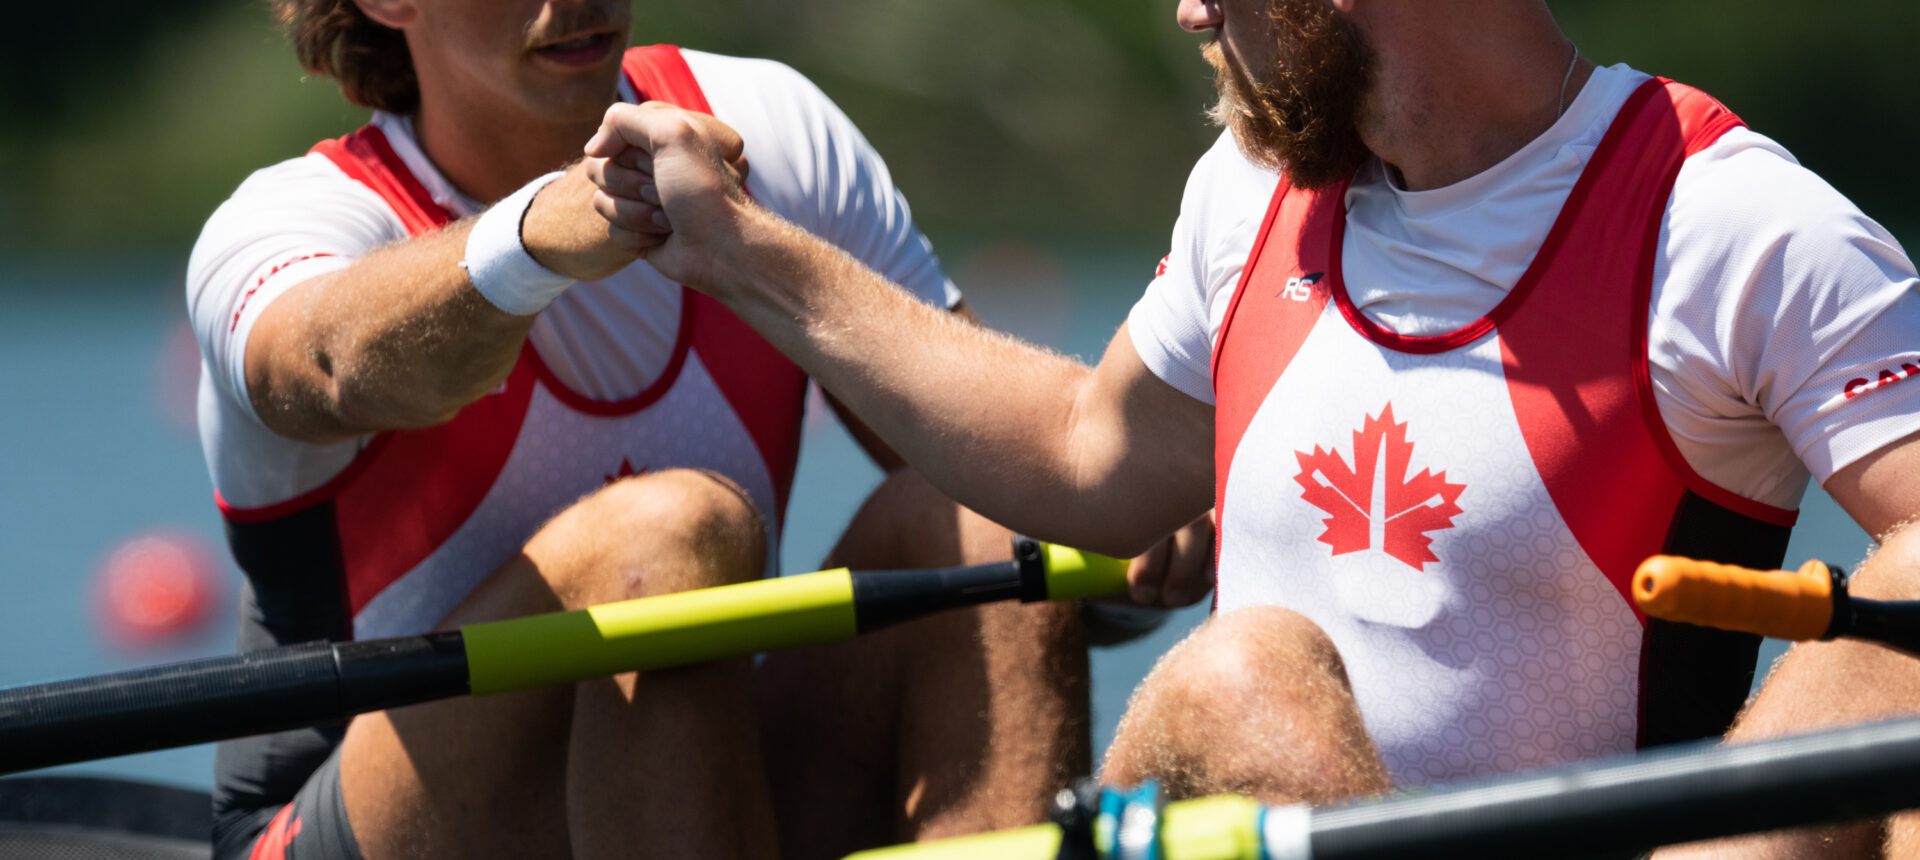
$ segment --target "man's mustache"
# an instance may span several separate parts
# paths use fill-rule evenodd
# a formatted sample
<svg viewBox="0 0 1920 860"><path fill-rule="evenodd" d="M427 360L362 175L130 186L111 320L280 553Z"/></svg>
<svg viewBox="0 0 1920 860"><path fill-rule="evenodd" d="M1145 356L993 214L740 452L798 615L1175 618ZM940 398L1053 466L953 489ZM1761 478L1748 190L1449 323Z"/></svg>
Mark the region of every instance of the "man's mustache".
<svg viewBox="0 0 1920 860"><path fill-rule="evenodd" d="M552 13L549 17L529 21L525 28L525 43L530 47L551 42L557 39L588 31L625 28L624 3L597 3L577 6L548 7Z"/></svg>

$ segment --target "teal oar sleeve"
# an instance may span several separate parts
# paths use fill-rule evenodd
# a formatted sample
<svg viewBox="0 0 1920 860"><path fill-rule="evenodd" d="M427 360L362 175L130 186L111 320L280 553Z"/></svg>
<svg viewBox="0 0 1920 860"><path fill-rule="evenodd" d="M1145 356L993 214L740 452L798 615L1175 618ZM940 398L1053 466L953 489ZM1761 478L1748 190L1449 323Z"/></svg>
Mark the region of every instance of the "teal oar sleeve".
<svg viewBox="0 0 1920 860"><path fill-rule="evenodd" d="M851 576L843 569L625 601L578 610L464 626L461 631L466 643L472 694L480 695L607 676L622 672L671 667L789 647L850 638L857 633Z"/></svg>

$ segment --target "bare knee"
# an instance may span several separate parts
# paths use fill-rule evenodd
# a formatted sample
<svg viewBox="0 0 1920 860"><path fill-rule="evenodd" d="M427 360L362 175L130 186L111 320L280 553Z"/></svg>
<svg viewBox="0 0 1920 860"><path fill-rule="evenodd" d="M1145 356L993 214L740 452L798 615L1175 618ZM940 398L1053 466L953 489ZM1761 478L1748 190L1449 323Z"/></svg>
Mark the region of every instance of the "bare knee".
<svg viewBox="0 0 1920 860"><path fill-rule="evenodd" d="M1384 768L1362 724L1338 650L1319 627L1296 613L1275 607L1255 607L1214 618L1168 653L1136 691L1107 761L1105 779L1122 784L1158 777L1178 796L1232 791L1272 800L1326 800L1390 788Z"/></svg>
<svg viewBox="0 0 1920 860"><path fill-rule="evenodd" d="M546 577L569 607L749 581L762 576L767 552L765 524L746 493L728 479L705 471L677 469L624 478L584 498L550 522L527 547Z"/></svg>
<svg viewBox="0 0 1920 860"><path fill-rule="evenodd" d="M1909 522L1889 532L1870 556L1863 561L1856 574L1849 582L1849 591L1852 595L1874 599L1920 600L1920 524Z"/></svg>

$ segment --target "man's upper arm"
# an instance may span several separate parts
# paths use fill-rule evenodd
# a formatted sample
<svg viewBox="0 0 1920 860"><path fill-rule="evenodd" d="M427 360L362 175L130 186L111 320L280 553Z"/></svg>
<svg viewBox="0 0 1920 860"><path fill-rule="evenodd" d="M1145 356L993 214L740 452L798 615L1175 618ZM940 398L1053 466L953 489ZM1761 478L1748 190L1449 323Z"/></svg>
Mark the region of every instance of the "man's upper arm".
<svg viewBox="0 0 1920 860"><path fill-rule="evenodd" d="M1656 349L1686 348L1695 358L1676 367L1688 374L1672 392L1684 396L1696 414L1733 424L1758 417L1778 430L1802 465L1868 530L1877 535L1920 510L1920 497L1901 485L1896 476L1917 464L1911 440L1920 432L1920 368L1920 284L1911 261L1889 233L1766 137L1742 130L1729 133L1706 152L1689 161L1676 185L1669 216L1671 273L1654 313L1669 324Z"/></svg>
<svg viewBox="0 0 1920 860"><path fill-rule="evenodd" d="M382 215L377 198L308 159L298 159L258 172L210 217L197 242L188 266L187 297L192 321L216 388L245 414L260 418L250 404L248 380L256 325L279 298L300 284L344 269L369 250L393 238L390 220Z"/></svg>
<svg viewBox="0 0 1920 860"><path fill-rule="evenodd" d="M1920 517L1920 432L1916 432L1857 461L1835 473L1823 487L1875 540L1881 540L1896 527Z"/></svg>
<svg viewBox="0 0 1920 860"><path fill-rule="evenodd" d="M1097 508L1117 526L1116 532L1137 536L1147 543L1188 523L1212 506L1214 485L1213 406L1176 389L1151 371L1136 350L1127 325L1123 325L1075 397L1069 455L1082 490L1099 496Z"/></svg>

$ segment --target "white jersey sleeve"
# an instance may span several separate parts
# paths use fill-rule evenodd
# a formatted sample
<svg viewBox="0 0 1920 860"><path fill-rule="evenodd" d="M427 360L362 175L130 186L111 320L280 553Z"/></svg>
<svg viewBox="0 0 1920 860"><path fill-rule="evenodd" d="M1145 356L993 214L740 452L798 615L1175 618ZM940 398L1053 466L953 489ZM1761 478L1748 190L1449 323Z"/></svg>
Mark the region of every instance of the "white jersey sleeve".
<svg viewBox="0 0 1920 860"><path fill-rule="evenodd" d="M1263 169L1242 158L1230 133L1223 133L1197 163L1188 180L1168 254L1127 319L1131 343L1148 369L1167 384L1205 403L1214 403L1211 373L1212 337L1220 326L1279 179L1278 174Z"/></svg>
<svg viewBox="0 0 1920 860"><path fill-rule="evenodd" d="M377 195L347 177L321 155L308 155L254 172L206 222L189 258L186 289L189 312L208 367L217 372L215 383L246 404L244 353L248 336L263 309L288 288L307 279L345 267L369 251L406 235Z"/></svg>
<svg viewBox="0 0 1920 860"><path fill-rule="evenodd" d="M1793 470L1749 462L1756 454L1795 458L1822 484L1835 472L1920 428L1920 384L1897 384L1920 372L1920 287L1913 263L1890 234L1769 138L1738 128L1687 161L1677 179L1655 265L1649 357L1663 415L1695 470L1712 479L1720 475L1791 474ZM1775 488L1736 485L1730 488L1757 499L1776 495Z"/></svg>
<svg viewBox="0 0 1920 860"><path fill-rule="evenodd" d="M786 65L771 60L736 58L683 49L683 55L698 79L716 116L731 125L743 136L749 168L747 188L765 206L847 252L924 301L946 308L957 304L962 296L943 272L928 240L917 230L905 197L894 185L884 161L845 114L816 85Z"/></svg>
<svg viewBox="0 0 1920 860"><path fill-rule="evenodd" d="M257 171L208 219L189 259L185 295L203 356L198 420L214 486L225 502L244 508L278 502L314 488L348 465L365 440L318 445L292 441L268 429L252 408L245 380L246 347L253 326L268 305L299 282L345 267L372 250L405 237L405 229L376 195L348 177L323 156L309 155Z"/></svg>

